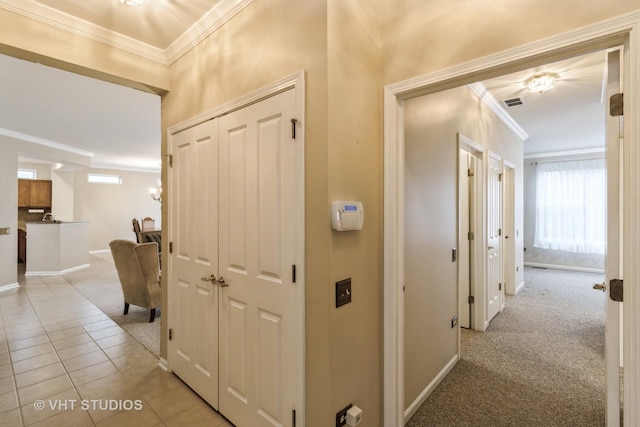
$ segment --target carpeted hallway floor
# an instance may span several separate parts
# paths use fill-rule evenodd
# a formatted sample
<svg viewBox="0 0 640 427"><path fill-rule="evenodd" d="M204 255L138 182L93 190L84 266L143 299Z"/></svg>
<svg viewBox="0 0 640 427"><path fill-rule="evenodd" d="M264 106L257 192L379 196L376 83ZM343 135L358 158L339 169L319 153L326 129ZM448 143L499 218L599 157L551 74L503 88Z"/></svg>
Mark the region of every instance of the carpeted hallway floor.
<svg viewBox="0 0 640 427"><path fill-rule="evenodd" d="M604 275L598 274L529 268L525 270L526 285L516 297L508 297L505 310L495 317L486 332L462 330L461 347L461 360L437 388L408 423L408 427L437 426L605 426L604 321L605 293L592 290L593 284L602 282Z"/></svg>

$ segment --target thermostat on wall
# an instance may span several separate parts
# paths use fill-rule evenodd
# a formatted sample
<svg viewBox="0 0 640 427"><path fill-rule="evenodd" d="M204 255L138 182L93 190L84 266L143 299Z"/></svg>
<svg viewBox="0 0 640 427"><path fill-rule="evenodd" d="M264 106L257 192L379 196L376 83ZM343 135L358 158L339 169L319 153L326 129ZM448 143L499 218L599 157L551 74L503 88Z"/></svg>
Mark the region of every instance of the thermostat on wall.
<svg viewBox="0 0 640 427"><path fill-rule="evenodd" d="M364 218L364 212L362 203L358 201L337 201L332 203L331 218L332 228L337 231L343 231L358 230L362 229Z"/></svg>

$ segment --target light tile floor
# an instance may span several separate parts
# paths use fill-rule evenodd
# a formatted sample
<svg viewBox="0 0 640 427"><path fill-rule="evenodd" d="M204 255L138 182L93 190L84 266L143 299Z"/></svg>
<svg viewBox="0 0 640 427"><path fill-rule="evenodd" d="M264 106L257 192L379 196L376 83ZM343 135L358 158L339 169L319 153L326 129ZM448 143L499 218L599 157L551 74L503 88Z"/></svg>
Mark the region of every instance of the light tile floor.
<svg viewBox="0 0 640 427"><path fill-rule="evenodd" d="M233 426L208 405L177 377L162 370L158 365L158 359L97 308L62 277L26 277L19 275L20 288L0 293L0 426L63 426L68 427L101 426L169 426L196 426L227 427Z"/></svg>

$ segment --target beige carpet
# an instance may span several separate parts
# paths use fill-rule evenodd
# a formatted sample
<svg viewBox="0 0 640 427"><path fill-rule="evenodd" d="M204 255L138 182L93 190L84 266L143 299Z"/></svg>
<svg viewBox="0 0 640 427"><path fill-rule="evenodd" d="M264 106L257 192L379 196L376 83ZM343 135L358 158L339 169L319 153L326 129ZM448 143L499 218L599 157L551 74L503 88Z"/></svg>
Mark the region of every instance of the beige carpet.
<svg viewBox="0 0 640 427"><path fill-rule="evenodd" d="M425 426L605 426L604 331L604 313L605 293L592 290L593 284L602 282L604 276L597 274L527 268L525 272L526 287L516 296L508 298L505 310L495 318L485 332L462 330L461 360L431 395L406 426L412 427Z"/></svg>
<svg viewBox="0 0 640 427"><path fill-rule="evenodd" d="M90 268L81 270L64 275L65 279L115 322L156 356L160 358L160 324L161 314L160 309L156 309L156 317L153 323L148 323L150 310L132 305L131 304L128 315L123 315L124 303L123 295L111 254L109 252L91 255L90 262Z"/></svg>

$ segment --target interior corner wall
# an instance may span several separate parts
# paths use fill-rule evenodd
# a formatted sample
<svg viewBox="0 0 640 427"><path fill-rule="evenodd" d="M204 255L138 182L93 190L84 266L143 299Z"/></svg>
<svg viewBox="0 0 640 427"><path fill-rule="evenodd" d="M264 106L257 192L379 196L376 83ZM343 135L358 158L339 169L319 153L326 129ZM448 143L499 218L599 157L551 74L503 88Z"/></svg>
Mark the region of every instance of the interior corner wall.
<svg viewBox="0 0 640 427"><path fill-rule="evenodd" d="M522 167L523 145L521 140L482 102L465 86L406 100L405 105L405 279L407 288L405 296L405 346L404 350L405 370L405 410L409 407L458 353L458 330L450 326L450 320L458 311L457 268L451 266L451 248L457 247L457 165L458 159L457 132L462 134L516 166L515 193L515 206L522 205ZM522 230L522 207L515 211L516 229ZM438 216L433 211L442 212Z"/></svg>
<svg viewBox="0 0 640 427"><path fill-rule="evenodd" d="M379 2L368 0L329 0L327 21L328 57L328 99L329 109L328 132L329 158L329 198L323 208L320 227L331 231L329 208L331 202L339 200L357 200L363 203L365 215L363 228L359 231L331 232L329 280L324 284L329 290L331 297L335 296L335 282L351 278L352 303L336 308L332 298L328 304L331 338L330 358L331 374L331 400L330 415L334 415L350 403L362 408L367 426L382 426L382 380L381 376L382 356L382 206L383 202L381 117L382 103L380 34L378 22ZM330 419L321 425L333 425Z"/></svg>
<svg viewBox="0 0 640 427"><path fill-rule="evenodd" d="M329 225L328 184L327 87L327 0L272 0L268 2L254 1L208 37L170 66L171 91L162 99L163 156L167 151L166 129L234 100L299 71L305 72L306 99L304 123L305 133L305 275L305 418L307 427L335 425L335 414L331 408L332 385L335 380L330 364L330 350L333 345L330 323L330 311L334 296L331 286L329 261L331 232ZM166 325L162 324L161 347L166 350ZM374 378L380 378L380 370L378 365ZM377 414L371 416L371 422L378 418ZM365 402L368 408L380 403L370 404ZM165 294L162 308L167 303Z"/></svg>
<svg viewBox="0 0 640 427"><path fill-rule="evenodd" d="M155 186L159 177L158 173L135 172L118 170L94 169L88 169L75 172L73 185L74 189L74 220L83 220L90 221L89 228L89 251L109 251L109 241L116 239L136 240L132 227L132 219L136 217L139 221L144 217L149 216L155 219L157 228L161 227L161 213L160 204L150 197L148 189ZM121 175L122 179L122 185L88 183L86 175L90 173Z"/></svg>
<svg viewBox="0 0 640 427"><path fill-rule="evenodd" d="M7 138L0 137L0 151L2 154L0 157L0 187L2 190L0 193L0 227L10 229L9 235L0 235L0 287L10 285L17 284L17 237L18 233L17 182L18 154L15 142Z"/></svg>

